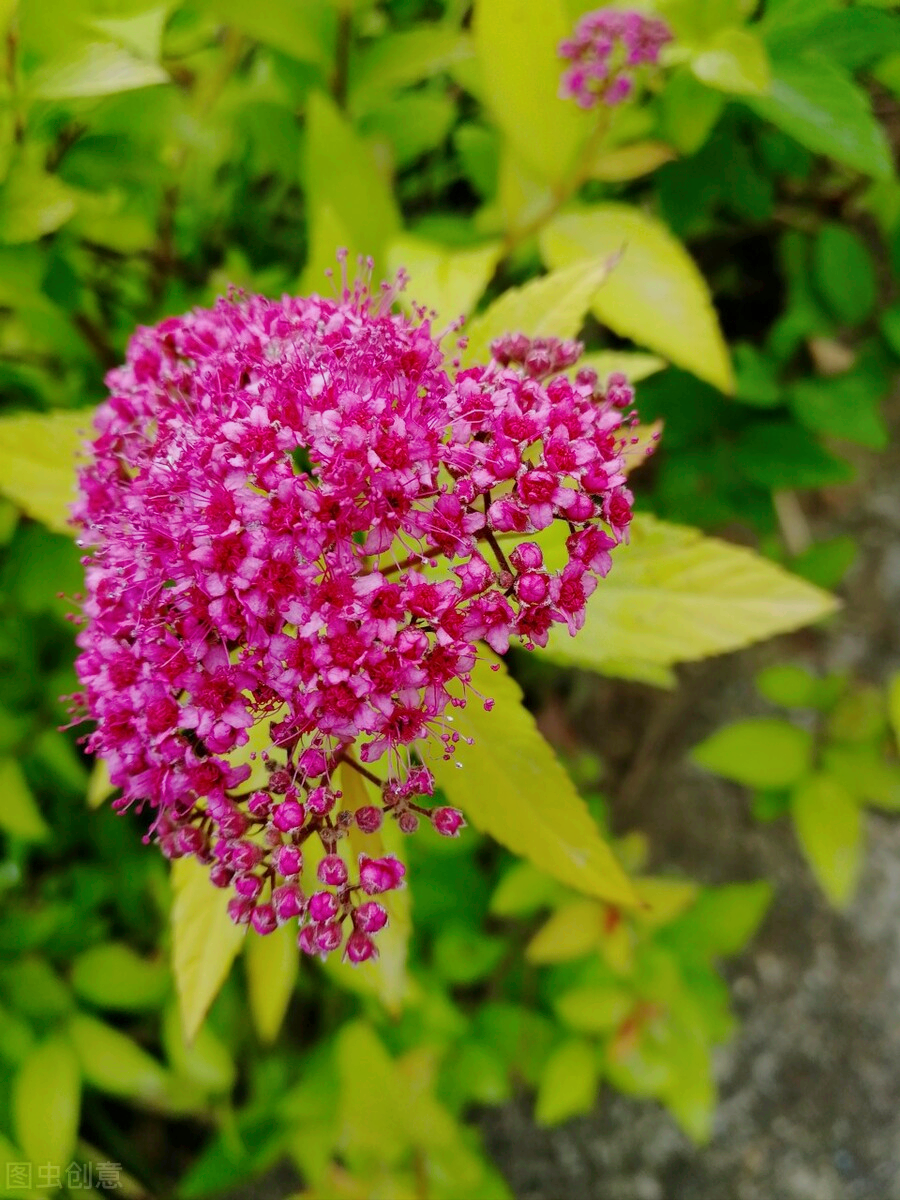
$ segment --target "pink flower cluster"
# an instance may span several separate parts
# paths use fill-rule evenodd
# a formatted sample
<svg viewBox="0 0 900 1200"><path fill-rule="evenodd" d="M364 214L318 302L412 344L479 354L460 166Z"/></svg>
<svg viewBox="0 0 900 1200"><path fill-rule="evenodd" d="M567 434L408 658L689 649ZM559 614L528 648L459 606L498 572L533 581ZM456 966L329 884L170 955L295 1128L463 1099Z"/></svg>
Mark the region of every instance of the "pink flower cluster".
<svg viewBox="0 0 900 1200"><path fill-rule="evenodd" d="M156 811L152 831L168 858L191 855L208 865L213 884L231 889L230 914L263 934L297 917L301 949L323 955L340 948L355 963L371 957L388 913L376 897L403 885L403 863L383 852L378 830L386 818L410 834L424 818L442 835L454 836L465 822L456 809L419 803L434 794L433 777L415 755L422 738L440 738L447 758L458 740L446 709L465 703L480 641L503 653L513 638L528 647L545 644L553 624L579 629L588 597L610 566L610 551L627 533L631 512L621 453L633 394L621 375L600 387L593 371L563 376L582 350L578 344L511 336L498 341L490 364L451 370L423 312L410 319L392 312L392 289L373 299L360 281L352 291L345 284L339 299L231 295L215 305L135 332L124 366L111 372L75 511L88 552L75 710L97 723L86 745L106 760L123 808L148 804ZM358 771L378 788L378 801L349 811L337 786L337 767ZM569 562L560 570L547 570L535 534L557 522L564 524Z"/></svg>
<svg viewBox="0 0 900 1200"><path fill-rule="evenodd" d="M623 11L612 8L602 8L584 15L578 23L573 36L560 43L559 55L573 63L562 75L559 95L564 99L574 99L581 108L589 109L601 102L609 106L615 106L630 97L634 86L635 68L645 64L657 64L660 49L672 39L672 34L665 22L636 11Z"/></svg>

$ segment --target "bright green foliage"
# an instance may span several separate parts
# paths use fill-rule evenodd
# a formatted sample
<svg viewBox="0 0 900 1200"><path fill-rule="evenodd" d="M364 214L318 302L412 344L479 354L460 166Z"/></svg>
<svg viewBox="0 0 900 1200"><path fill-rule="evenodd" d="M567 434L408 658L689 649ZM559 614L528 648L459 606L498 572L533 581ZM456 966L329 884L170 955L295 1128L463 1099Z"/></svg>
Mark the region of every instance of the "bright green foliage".
<svg viewBox="0 0 900 1200"><path fill-rule="evenodd" d="M183 1026L189 1040L196 1034L210 1005L220 989L241 946L247 928L233 924L226 911L227 895L211 887L205 869L193 859L185 858L177 861L172 870L174 898L171 920L173 948L172 961Z"/></svg>
<svg viewBox="0 0 900 1200"><path fill-rule="evenodd" d="M874 264L859 236L851 230L836 224L827 224L819 231L814 248L814 266L816 282L823 297L834 316L846 324L859 324L869 316L876 300L876 284Z"/></svg>
<svg viewBox="0 0 900 1200"><path fill-rule="evenodd" d="M729 27L718 31L691 59L691 68L695 76L707 86L732 94L765 95L769 92L771 84L769 62L765 47L757 35L743 28Z"/></svg>
<svg viewBox="0 0 900 1200"><path fill-rule="evenodd" d="M596 295L593 306L597 318L618 334L630 338L682 366L726 392L734 390L731 365L705 283L683 246L657 221L633 208L618 204L605 204L553 219L541 237L542 255L552 268L565 267L589 257L621 258L604 287Z"/></svg>
<svg viewBox="0 0 900 1200"><path fill-rule="evenodd" d="M248 931L244 956L250 1009L257 1033L264 1042L274 1042L280 1030L297 977L299 966L296 941L297 931L295 923L289 922L267 937L261 937L252 930Z"/></svg>
<svg viewBox="0 0 900 1200"><path fill-rule="evenodd" d="M0 490L31 516L60 532L72 532L67 524L68 509L75 496L75 468L76 456L90 428L90 414L83 411L75 413L61 412L46 416L19 415L0 419Z"/></svg>
<svg viewBox="0 0 900 1200"><path fill-rule="evenodd" d="M50 831L35 802L19 764L13 759L0 760L0 794L2 801L0 808L0 828L6 834L32 841L41 841L47 838Z"/></svg>
<svg viewBox="0 0 900 1200"><path fill-rule="evenodd" d="M588 665L605 671L607 661L649 663L664 666L725 652L828 615L836 606L833 598L741 548L699 535L697 531L639 516L632 526L630 546L616 549L614 569L589 601L585 626L575 641L563 633L553 632L547 654L556 660ZM540 538L547 563L556 565L562 548L555 532Z"/></svg>
<svg viewBox="0 0 900 1200"><path fill-rule="evenodd" d="M139 956L127 944L111 942L90 947L74 960L71 979L73 989L79 998L98 1008L127 1011L139 1011L158 1008L170 990L171 980L167 966L163 961L149 961Z"/></svg>
<svg viewBox="0 0 900 1200"><path fill-rule="evenodd" d="M810 766L813 740L806 730L773 718L748 718L718 731L692 751L693 760L707 769L746 785L767 788L787 787L799 780Z"/></svg>
<svg viewBox="0 0 900 1200"><path fill-rule="evenodd" d="M473 738L473 745L459 744L456 761L446 762L436 749L425 758L451 802L461 806L472 823L520 855L530 858L549 874L589 894L626 905L635 903L634 893L560 764L539 734L531 716L522 708L519 687L485 651L472 673L473 689L495 699L495 708L487 714L474 701L455 713L454 724L462 738Z"/></svg>
<svg viewBox="0 0 900 1200"><path fill-rule="evenodd" d="M818 772L806 780L792 793L791 812L798 839L818 881L831 902L837 907L844 907L853 897L861 868L863 853L863 830L860 809L853 797L833 775Z"/></svg>
<svg viewBox="0 0 900 1200"><path fill-rule="evenodd" d="M886 711L893 701L890 685L886 699L878 689L867 686L850 687L846 678L836 675L818 678L797 664L779 664L762 671L756 680L759 691L769 702L788 708L817 710L803 726L772 717L749 718L722 728L691 751L693 760L722 776L758 789L752 806L755 817L768 822L790 813L799 844L826 896L838 908L847 906L853 899L864 862L864 807L869 806L888 812L900 812L900 769L896 744L889 734Z"/></svg>
<svg viewBox="0 0 900 1200"><path fill-rule="evenodd" d="M541 1125L553 1125L591 1109L595 1102L598 1080L598 1064L591 1044L579 1039L572 1039L561 1044L547 1062L539 1085L535 1107L535 1118Z"/></svg>
<svg viewBox="0 0 900 1200"><path fill-rule="evenodd" d="M17 1142L29 1160L35 1163L67 1164L74 1152L78 1128L81 1093L81 1078L78 1061L70 1044L63 1037L55 1036L35 1047L21 1063L13 1085L13 1123Z"/></svg>

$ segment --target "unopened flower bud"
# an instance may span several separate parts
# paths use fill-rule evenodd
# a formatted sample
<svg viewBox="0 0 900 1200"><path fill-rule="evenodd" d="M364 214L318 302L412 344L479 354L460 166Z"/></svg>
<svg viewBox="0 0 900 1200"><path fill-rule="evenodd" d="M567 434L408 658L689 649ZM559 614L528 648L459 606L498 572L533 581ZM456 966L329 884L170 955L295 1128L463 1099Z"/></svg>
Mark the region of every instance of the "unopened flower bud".
<svg viewBox="0 0 900 1200"><path fill-rule="evenodd" d="M263 904L256 907L251 914L251 922L255 931L259 934L264 936L274 931L278 924L274 907L270 904Z"/></svg>
<svg viewBox="0 0 900 1200"><path fill-rule="evenodd" d="M462 812L451 807L441 807L431 811L431 818L433 826L438 833L444 836L457 836L460 829L466 825Z"/></svg>
<svg viewBox="0 0 900 1200"><path fill-rule="evenodd" d="M320 882L328 886L341 887L345 885L348 879L348 872L347 867L343 860L337 855L331 854L322 859L317 868L317 877Z"/></svg>

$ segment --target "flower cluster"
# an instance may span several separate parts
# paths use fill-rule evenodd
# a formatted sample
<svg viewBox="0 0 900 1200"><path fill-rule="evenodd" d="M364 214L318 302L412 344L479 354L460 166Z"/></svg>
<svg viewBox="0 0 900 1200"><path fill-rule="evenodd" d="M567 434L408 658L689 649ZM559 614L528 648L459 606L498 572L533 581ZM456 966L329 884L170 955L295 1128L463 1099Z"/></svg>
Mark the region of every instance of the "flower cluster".
<svg viewBox="0 0 900 1200"><path fill-rule="evenodd" d="M573 36L560 43L559 55L573 63L563 74L560 87L560 98L575 100L580 107L589 109L601 102L609 106L615 106L628 98L634 88L635 68L645 64L656 64L662 47L673 38L665 22L636 11L623 11L612 8L602 8L584 15L577 25Z"/></svg>
<svg viewBox="0 0 900 1200"><path fill-rule="evenodd" d="M373 298L362 281L335 299L231 295L215 305L135 332L124 366L110 373L76 507L87 580L74 711L97 723L86 745L105 759L122 807L151 805L154 835L168 858L191 855L208 865L213 884L232 890L231 916L264 934L297 917L301 949L323 955L340 948L355 963L371 957L388 912L377 898L403 884L404 865L383 850L379 829L387 818L410 834L424 818L442 835L456 835L464 819L453 807L429 807L434 778L415 753L425 738L440 739L449 758L458 738L446 710L467 701L480 641L503 654L512 638L529 647L546 643L553 624L579 629L588 597L610 566L610 551L627 533L631 512L622 459L633 396L623 376L611 376L603 388L591 370L565 377L582 349L577 343L509 336L495 344L491 363L464 369L447 362L423 310L410 319L392 312L393 290ZM352 809L342 804L338 768L366 776L378 800ZM558 523L568 555L563 569L549 570L536 534Z"/></svg>

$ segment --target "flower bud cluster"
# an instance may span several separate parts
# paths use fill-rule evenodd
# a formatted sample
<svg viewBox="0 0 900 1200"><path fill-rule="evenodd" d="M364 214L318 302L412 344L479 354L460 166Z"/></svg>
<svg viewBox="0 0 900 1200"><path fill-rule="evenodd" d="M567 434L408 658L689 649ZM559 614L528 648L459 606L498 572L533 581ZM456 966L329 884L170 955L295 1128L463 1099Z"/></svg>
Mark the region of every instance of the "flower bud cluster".
<svg viewBox="0 0 900 1200"><path fill-rule="evenodd" d="M86 746L105 758L122 807L151 805L154 833L167 857L193 856L208 865L213 884L231 890L230 915L264 934L297 917L301 949L323 955L339 949L355 963L371 957L387 913L376 897L403 885L404 867L381 849L379 829L386 819L411 834L423 820L444 837L456 835L464 822L458 810L416 802L434 794L432 774L417 760L424 739L439 739L448 758L459 740L446 711L467 701L480 641L503 654L511 642L544 646L555 623L575 632L583 622L587 598L610 567L610 552L627 534L632 509L622 466L633 392L619 375L600 385L593 371L563 376L581 352L577 342L501 338L490 363L461 370L446 358L422 310L410 318L391 312L392 291L373 300L364 283L345 285L338 299L231 295L215 305L135 332L124 366L110 373L75 511L86 553L87 596L80 630L76 710L96 723ZM378 800L347 812L336 784L338 767L359 771L378 787ZM547 567L537 534L562 521L569 559L560 570ZM371 854L348 853L349 834L373 839ZM325 852L303 863L313 836Z"/></svg>
<svg viewBox="0 0 900 1200"><path fill-rule="evenodd" d="M656 64L662 47L673 39L666 22L637 11L625 11L607 7L585 14L579 21L572 36L559 44L559 55L572 63L562 76L559 95L564 99L574 99L581 108L590 109L601 103L610 106L618 105L630 96L634 87L636 69L645 64Z"/></svg>

